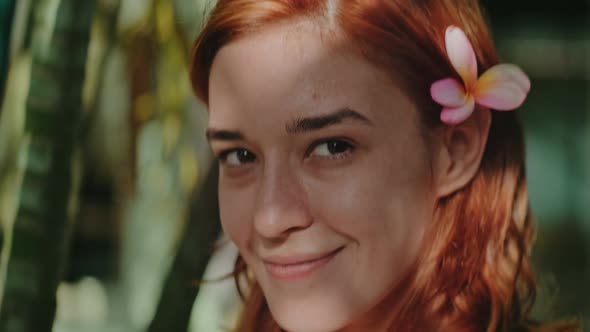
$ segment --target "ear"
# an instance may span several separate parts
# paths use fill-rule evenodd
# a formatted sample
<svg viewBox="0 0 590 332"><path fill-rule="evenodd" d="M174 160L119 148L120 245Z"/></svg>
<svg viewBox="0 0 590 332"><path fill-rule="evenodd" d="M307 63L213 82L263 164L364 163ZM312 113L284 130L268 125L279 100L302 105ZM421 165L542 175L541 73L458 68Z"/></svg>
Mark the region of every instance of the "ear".
<svg viewBox="0 0 590 332"><path fill-rule="evenodd" d="M438 142L437 147L438 151L435 155L434 165L435 169L435 188L438 199L447 196L467 185L475 176L479 168L485 148L491 124L491 112L487 109L476 108L472 115L465 121L459 125L443 127L441 131L437 133Z"/></svg>

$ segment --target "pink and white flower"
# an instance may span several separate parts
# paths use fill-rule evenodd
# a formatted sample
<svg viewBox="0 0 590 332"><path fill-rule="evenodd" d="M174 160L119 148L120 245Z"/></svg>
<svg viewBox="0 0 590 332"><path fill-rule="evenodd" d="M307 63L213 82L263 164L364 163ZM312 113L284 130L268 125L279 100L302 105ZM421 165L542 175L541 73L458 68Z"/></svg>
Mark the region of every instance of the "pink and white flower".
<svg viewBox="0 0 590 332"><path fill-rule="evenodd" d="M500 111L506 111L513 110L521 106L530 90L530 80L518 66L511 64L499 64L490 68L477 79L477 61L472 45L463 31L457 27L451 26L447 28L445 36L446 48L450 61L461 78L463 82L459 82L453 77L444 78L433 83L431 87L431 97L443 107L440 118L443 123L454 125L465 121L473 112L476 104Z"/></svg>

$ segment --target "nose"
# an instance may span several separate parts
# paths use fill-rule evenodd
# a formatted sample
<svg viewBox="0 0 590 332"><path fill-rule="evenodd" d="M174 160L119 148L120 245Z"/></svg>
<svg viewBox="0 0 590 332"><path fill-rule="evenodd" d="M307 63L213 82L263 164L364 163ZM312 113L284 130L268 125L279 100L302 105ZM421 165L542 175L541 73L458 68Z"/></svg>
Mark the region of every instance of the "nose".
<svg viewBox="0 0 590 332"><path fill-rule="evenodd" d="M305 191L295 172L289 171L288 169L276 167L272 170L265 170L257 195L256 206L254 217L254 227L256 232L264 238L271 239L282 238L295 231L304 229L310 226L312 222L312 218L309 213Z"/></svg>

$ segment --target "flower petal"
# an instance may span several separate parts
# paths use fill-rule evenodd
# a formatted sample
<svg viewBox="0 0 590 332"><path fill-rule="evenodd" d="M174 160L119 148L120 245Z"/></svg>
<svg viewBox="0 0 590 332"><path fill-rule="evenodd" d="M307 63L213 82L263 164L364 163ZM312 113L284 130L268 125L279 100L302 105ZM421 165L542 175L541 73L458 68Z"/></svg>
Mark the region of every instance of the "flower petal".
<svg viewBox="0 0 590 332"><path fill-rule="evenodd" d="M453 107L458 107L464 105L466 100L465 91L462 85L453 78L448 78L439 80L432 84L431 89L431 95L434 100L439 104L444 106Z"/></svg>
<svg viewBox="0 0 590 332"><path fill-rule="evenodd" d="M468 87L476 83L477 77L477 62L475 53L471 44L464 32L459 27L451 26L446 29L445 40L448 57L453 66L463 80L466 86Z"/></svg>
<svg viewBox="0 0 590 332"><path fill-rule="evenodd" d="M510 64L500 64L491 68L482 75L478 81L474 93L476 102L489 108L502 111L511 110L519 107L524 101L530 89L531 84L529 79L523 71L517 66Z"/></svg>
<svg viewBox="0 0 590 332"><path fill-rule="evenodd" d="M477 86L480 87L484 87L490 84L494 84L500 81L510 81L515 83L528 93L530 90L531 83L527 75L517 66L513 64L499 64L492 67L482 74L478 81Z"/></svg>
<svg viewBox="0 0 590 332"><path fill-rule="evenodd" d="M475 102L473 97L469 97L464 105L459 107L447 107L443 108L440 118L442 122L448 124L453 125L461 123L467 119L473 112L475 107Z"/></svg>

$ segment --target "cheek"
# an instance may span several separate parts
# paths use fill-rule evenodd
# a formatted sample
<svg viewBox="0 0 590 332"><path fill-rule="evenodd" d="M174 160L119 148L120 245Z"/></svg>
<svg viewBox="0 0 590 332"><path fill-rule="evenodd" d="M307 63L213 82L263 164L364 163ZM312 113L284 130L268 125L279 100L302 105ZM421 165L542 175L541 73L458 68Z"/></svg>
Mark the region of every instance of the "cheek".
<svg viewBox="0 0 590 332"><path fill-rule="evenodd" d="M357 240L375 237L383 237L387 236L389 240L398 239L401 243L414 229L419 234L423 227L431 218L435 200L432 194L428 178L428 169L424 167L419 167L406 159L403 163L397 160L367 160L366 164L347 170L346 174L333 181L317 183L309 190L316 214L325 222L337 231Z"/></svg>
<svg viewBox="0 0 590 332"><path fill-rule="evenodd" d="M253 199L254 195L249 195L247 191L227 188L223 186L223 182L221 182L219 188L219 199L220 219L223 230L234 243L241 251L245 249L250 236L251 228L250 224L252 213L251 209L254 205Z"/></svg>

